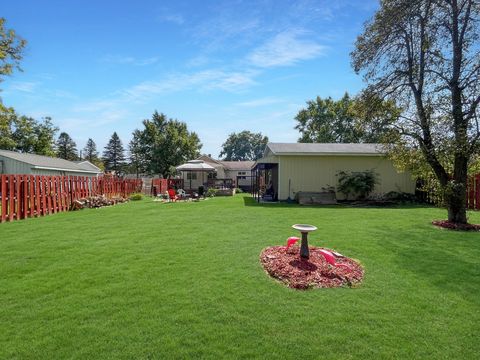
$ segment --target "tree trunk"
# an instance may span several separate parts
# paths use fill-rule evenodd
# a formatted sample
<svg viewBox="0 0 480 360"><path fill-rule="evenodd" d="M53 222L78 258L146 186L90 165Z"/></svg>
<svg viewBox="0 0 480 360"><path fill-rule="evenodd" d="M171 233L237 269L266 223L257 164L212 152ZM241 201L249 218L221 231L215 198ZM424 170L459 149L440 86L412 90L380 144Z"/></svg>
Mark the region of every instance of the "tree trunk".
<svg viewBox="0 0 480 360"><path fill-rule="evenodd" d="M448 211L448 221L459 224L466 224L467 222L466 206L467 186L468 175L467 174L467 162L464 156L457 156L455 163L454 177L453 181L450 181L446 188L446 196L445 198Z"/></svg>
<svg viewBox="0 0 480 360"><path fill-rule="evenodd" d="M466 202L465 191L462 192L456 192L453 194L449 195L447 202L448 216L448 221L453 223L460 224L467 224L466 207Z"/></svg>

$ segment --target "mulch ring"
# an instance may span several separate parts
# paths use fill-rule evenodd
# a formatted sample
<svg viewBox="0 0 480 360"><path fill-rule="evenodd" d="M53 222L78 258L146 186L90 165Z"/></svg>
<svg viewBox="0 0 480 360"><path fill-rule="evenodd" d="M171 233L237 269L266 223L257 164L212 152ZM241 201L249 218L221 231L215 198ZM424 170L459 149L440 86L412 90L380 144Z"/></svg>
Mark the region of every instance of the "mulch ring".
<svg viewBox="0 0 480 360"><path fill-rule="evenodd" d="M287 251L284 246L272 246L264 249L260 255L260 261L268 274L274 278L279 280L292 288L299 289L322 288L345 287L352 287L358 285L362 280L364 276L364 270L360 264L352 259L347 257L337 257L335 262L347 265L351 268L337 267L330 265L319 251L323 249L330 251L329 249L309 246L310 255L309 259L302 259L299 254L299 246L293 246Z"/></svg>
<svg viewBox="0 0 480 360"><path fill-rule="evenodd" d="M439 227L452 230L463 231L480 231L480 224L458 224L450 222L447 220L434 220L436 221L432 221L432 224L438 227Z"/></svg>

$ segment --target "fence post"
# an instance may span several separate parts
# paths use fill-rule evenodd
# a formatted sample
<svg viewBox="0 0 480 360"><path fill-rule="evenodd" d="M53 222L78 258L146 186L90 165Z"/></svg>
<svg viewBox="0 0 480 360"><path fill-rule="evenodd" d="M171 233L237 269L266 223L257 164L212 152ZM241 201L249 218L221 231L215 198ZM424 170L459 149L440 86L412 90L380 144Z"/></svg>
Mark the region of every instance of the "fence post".
<svg viewBox="0 0 480 360"><path fill-rule="evenodd" d="M1 213L0 222L3 222L2 223L6 221L7 209L7 176L5 175L1 175L0 178L1 186L0 190L1 200Z"/></svg>

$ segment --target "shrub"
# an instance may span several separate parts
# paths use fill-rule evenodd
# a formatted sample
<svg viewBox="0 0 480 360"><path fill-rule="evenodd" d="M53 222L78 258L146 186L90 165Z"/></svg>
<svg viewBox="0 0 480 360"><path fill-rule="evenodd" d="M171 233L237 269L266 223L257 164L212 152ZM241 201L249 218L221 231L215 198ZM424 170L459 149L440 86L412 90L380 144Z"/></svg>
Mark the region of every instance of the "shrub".
<svg viewBox="0 0 480 360"><path fill-rule="evenodd" d="M132 201L136 201L141 200L143 199L143 195L140 193L136 193L134 194L133 194L128 198Z"/></svg>
<svg viewBox="0 0 480 360"><path fill-rule="evenodd" d="M217 191L217 190L213 188L209 188L206 194L207 197L214 197L216 195Z"/></svg>
<svg viewBox="0 0 480 360"><path fill-rule="evenodd" d="M363 200L375 189L375 185L379 183L378 178L378 174L371 170L367 170L362 172L351 172L341 171L337 174L339 183L338 187L338 191L344 194L347 200L351 194L357 198Z"/></svg>
<svg viewBox="0 0 480 360"><path fill-rule="evenodd" d="M235 191L237 193L243 193L243 190L240 188L236 188Z"/></svg>
<svg viewBox="0 0 480 360"><path fill-rule="evenodd" d="M416 200L415 195L413 194L403 192L391 191L384 195L384 199L386 200L398 202L415 202Z"/></svg>

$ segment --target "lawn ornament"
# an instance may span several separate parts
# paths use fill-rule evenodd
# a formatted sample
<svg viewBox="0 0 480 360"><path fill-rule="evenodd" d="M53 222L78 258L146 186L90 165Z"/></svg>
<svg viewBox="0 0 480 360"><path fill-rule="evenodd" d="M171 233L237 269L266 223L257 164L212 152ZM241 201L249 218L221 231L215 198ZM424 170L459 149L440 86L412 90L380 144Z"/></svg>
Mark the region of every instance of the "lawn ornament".
<svg viewBox="0 0 480 360"><path fill-rule="evenodd" d="M345 264L340 263L336 263L336 259L334 254L331 252L327 250L323 250L323 249L319 251L324 257L327 262L331 265L337 267L342 267L352 271L352 268L349 266Z"/></svg>
<svg viewBox="0 0 480 360"><path fill-rule="evenodd" d="M308 259L309 258L308 237L308 233L317 230L317 227L312 225L304 224L296 224L291 227L301 232L302 236L302 238L300 250L300 257L304 259Z"/></svg>
<svg viewBox="0 0 480 360"><path fill-rule="evenodd" d="M289 237L287 240L286 251L297 242L301 239L297 237Z"/></svg>

